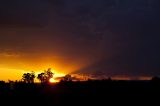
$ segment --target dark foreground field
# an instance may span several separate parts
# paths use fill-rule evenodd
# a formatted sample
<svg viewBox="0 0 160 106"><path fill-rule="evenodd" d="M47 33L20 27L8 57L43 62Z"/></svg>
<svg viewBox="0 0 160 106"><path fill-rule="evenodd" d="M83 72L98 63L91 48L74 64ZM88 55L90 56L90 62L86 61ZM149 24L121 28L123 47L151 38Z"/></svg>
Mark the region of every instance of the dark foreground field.
<svg viewBox="0 0 160 106"><path fill-rule="evenodd" d="M101 106L109 106L113 105L118 106L128 105L126 106L135 105L140 105L149 104L153 105L159 102L160 100L160 82L158 81L88 81L84 82L65 82L57 84L48 85L34 84L30 84L16 83L13 88L8 84L0 84L0 103L4 105L1 106L11 105L12 106L22 106L26 105L31 106L41 106L39 105L46 106L80 106L78 105L85 106L90 106L94 105Z"/></svg>

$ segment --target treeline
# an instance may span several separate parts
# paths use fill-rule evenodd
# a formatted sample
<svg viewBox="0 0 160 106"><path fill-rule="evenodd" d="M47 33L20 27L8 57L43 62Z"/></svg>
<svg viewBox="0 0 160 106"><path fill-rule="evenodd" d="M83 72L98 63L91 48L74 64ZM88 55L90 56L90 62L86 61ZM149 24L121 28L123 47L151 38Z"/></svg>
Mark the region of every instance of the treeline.
<svg viewBox="0 0 160 106"><path fill-rule="evenodd" d="M18 82L25 83L34 83L36 78L42 83L50 83L50 79L53 78L54 78L54 74L51 70L51 68L47 68L49 69L45 70L37 75L37 77L34 71L29 72L25 73L23 73L22 78L20 81L15 80L17 81L14 81L10 80L7 82L12 83ZM55 79L58 79L59 82L63 82L74 81L80 81L82 80L78 78L74 76L74 77L69 74L62 76ZM102 81L106 80L108 81L112 81L112 78L110 77L108 78L99 80L97 79L91 79L89 78L84 81ZM151 79L151 81L160 81L160 77L158 76L153 76ZM0 79L0 83L5 83L5 81L1 80Z"/></svg>
<svg viewBox="0 0 160 106"><path fill-rule="evenodd" d="M54 74L51 70L51 68L50 68L46 70L43 71L45 72L39 73L36 77L35 72L31 71L33 72L28 73L24 73L22 77L22 82L27 83L34 83L35 78L36 78L42 83L49 83L51 78L54 78ZM71 75L68 74L64 76L57 78L61 81L71 81L77 78L71 76Z"/></svg>

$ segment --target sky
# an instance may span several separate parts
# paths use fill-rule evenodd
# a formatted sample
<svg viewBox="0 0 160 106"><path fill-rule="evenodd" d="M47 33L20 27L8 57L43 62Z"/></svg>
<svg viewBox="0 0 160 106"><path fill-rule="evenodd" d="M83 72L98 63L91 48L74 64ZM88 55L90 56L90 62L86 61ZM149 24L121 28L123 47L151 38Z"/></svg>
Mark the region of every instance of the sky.
<svg viewBox="0 0 160 106"><path fill-rule="evenodd" d="M160 44L159 40L160 38L159 34L160 20L160 13L159 0L1 0L0 3L0 79L5 80L11 79L16 80L20 79L23 73L30 71L39 72L51 67L55 72L67 74L69 73L90 75L97 77L107 76L116 77L137 77L158 76L160 73Z"/></svg>

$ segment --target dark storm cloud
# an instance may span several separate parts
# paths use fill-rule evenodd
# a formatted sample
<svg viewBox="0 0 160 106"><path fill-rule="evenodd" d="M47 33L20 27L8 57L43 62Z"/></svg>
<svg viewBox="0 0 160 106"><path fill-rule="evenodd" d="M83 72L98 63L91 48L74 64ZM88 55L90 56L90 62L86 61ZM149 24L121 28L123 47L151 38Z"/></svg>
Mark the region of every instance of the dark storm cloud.
<svg viewBox="0 0 160 106"><path fill-rule="evenodd" d="M40 26L44 24L45 23L47 14L48 6L47 2L44 2L44 0L12 0L1 0L0 3L0 8L1 18L0 16L1 22L0 20L1 27L8 26L17 27L23 27L32 26L32 27L36 26Z"/></svg>
<svg viewBox="0 0 160 106"><path fill-rule="evenodd" d="M159 35L160 17L159 13L160 11L159 4L160 4L159 0L90 0L24 0L4 0L0 2L0 11L1 15L0 20L1 33L0 38L1 48L11 48L26 54L30 55L29 51L40 52L47 52L55 54L61 54L62 58L64 56L71 57L75 59L82 58L87 58L92 60L94 57L98 62L93 63L91 60L92 65L81 70L81 72L86 71L92 74L92 70L98 70L97 72L101 73L102 72L108 75L129 75L133 76L146 75L158 75L160 66L160 55L159 57L160 52L159 48L160 46L159 39L160 39Z"/></svg>

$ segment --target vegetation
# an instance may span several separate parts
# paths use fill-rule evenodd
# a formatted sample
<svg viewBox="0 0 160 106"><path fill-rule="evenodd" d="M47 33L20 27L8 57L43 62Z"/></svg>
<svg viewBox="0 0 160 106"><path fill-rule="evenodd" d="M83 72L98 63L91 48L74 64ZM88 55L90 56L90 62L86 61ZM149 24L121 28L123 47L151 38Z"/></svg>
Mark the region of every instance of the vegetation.
<svg viewBox="0 0 160 106"><path fill-rule="evenodd" d="M26 83L34 83L35 75L36 74L32 71L31 73L24 73L22 77L22 80Z"/></svg>
<svg viewBox="0 0 160 106"><path fill-rule="evenodd" d="M0 83L0 89L1 105L3 102L7 105L13 105L17 106L22 104L23 102L23 105L34 106L40 105L45 106L62 106L66 105L73 106L71 105L76 106L77 104L81 106L91 106L95 104L98 104L98 106L106 106L110 104L114 105L118 104L123 106L125 104L123 103L128 103L128 99L129 99L129 103L135 103L137 104L144 99L145 101L151 99L155 98L157 97L153 95L159 95L160 93L159 88L160 90L160 81L156 81L156 83L153 83L153 81L115 81L107 79L108 80L97 80L79 81L75 82L73 81L69 81L68 76L70 79L70 76L66 75L65 77L66 79L59 83L55 84L48 84L26 83L22 82L12 83L14 82L6 83ZM4 102L5 99L8 102Z"/></svg>
<svg viewBox="0 0 160 106"><path fill-rule="evenodd" d="M46 70L43 71L45 72L39 73L36 77L35 72L31 71L33 72L28 73L24 73L22 77L22 81L25 83L34 83L35 78L37 78L42 84L47 83L49 83L51 78L55 77L54 76L54 74L51 70L51 68L49 68ZM73 77L69 74L66 75L60 78L61 81L65 81L65 82L69 81L73 81L73 80L78 78Z"/></svg>
<svg viewBox="0 0 160 106"><path fill-rule="evenodd" d="M52 69L50 68L47 70L46 70L43 72L39 74L38 74L37 78L42 82L40 83L48 83L51 78L53 78L54 73L50 70Z"/></svg>
<svg viewBox="0 0 160 106"><path fill-rule="evenodd" d="M72 81L72 76L68 74L66 75L62 78L62 81Z"/></svg>
<svg viewBox="0 0 160 106"><path fill-rule="evenodd" d="M36 76L34 72L33 71L29 73L24 73L22 77L22 81L18 81L14 82L13 81L9 81L9 83L5 83L4 81L0 81L0 91L1 105L3 102L7 105L13 105L17 106L20 105L22 106L21 102L26 105L30 106L32 105L37 106L41 105L46 106L58 106L71 105L76 106L77 104L76 103L81 106L85 106L86 105L91 106L97 104L100 106L103 105L108 105L111 103L112 105L116 105L116 102L123 106L124 105L124 101L129 101L127 100L129 97L131 103L135 102L139 103L139 100L142 98L146 99L151 98L155 98L154 94L159 95L160 93L160 78L156 76L157 77L153 77L151 80L145 81L128 81L116 80L112 80L112 78L109 78L101 80L97 80L89 79L85 81L74 81L72 80L77 79L71 75L68 74L63 77L62 77L60 82L55 84L49 84L49 79L54 77L54 73L50 70L52 69L46 69L48 70L44 70L44 72L40 73ZM34 83L35 78L39 79L40 80L42 84L36 83ZM10 102L5 102L3 101L6 100ZM117 102L120 101L122 102Z"/></svg>

